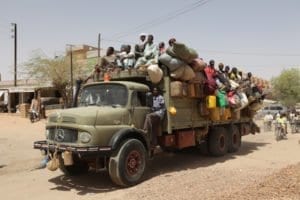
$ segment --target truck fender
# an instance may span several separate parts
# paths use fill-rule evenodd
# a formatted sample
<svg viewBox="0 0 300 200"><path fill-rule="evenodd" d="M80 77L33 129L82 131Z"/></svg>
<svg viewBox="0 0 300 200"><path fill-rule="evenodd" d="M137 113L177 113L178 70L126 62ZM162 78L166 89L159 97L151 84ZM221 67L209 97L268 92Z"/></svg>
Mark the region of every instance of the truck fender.
<svg viewBox="0 0 300 200"><path fill-rule="evenodd" d="M126 129L122 129L115 133L112 138L111 138L109 142L109 146L111 146L111 149L114 150L118 149L121 144L126 140L130 138L134 138L140 140L144 145L146 149L149 149L149 145L147 141L145 133L144 133L141 131L134 128L128 128Z"/></svg>

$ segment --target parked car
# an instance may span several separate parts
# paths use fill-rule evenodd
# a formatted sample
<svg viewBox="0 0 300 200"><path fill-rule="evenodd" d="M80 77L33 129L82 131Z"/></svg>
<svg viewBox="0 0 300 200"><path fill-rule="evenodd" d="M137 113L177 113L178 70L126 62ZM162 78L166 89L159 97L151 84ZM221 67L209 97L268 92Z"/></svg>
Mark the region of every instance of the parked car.
<svg viewBox="0 0 300 200"><path fill-rule="evenodd" d="M273 116L280 112L281 113L286 113L287 111L287 107L284 106L280 104L272 104L268 105L262 108L261 112L262 116L266 115L268 113L272 114Z"/></svg>

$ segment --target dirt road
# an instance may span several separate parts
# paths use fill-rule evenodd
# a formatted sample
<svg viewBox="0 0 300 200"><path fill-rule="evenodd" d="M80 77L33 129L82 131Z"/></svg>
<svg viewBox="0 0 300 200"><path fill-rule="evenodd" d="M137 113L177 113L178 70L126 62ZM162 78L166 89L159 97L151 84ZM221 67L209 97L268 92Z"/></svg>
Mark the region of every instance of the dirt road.
<svg viewBox="0 0 300 200"><path fill-rule="evenodd" d="M146 180L137 186L129 188L119 188L112 184L106 172L92 173L72 178L64 176L59 170L52 172L45 169L35 170L42 157L39 151L32 149L33 141L44 139L44 120L31 124L29 120L16 116L10 116L6 114L0 114L0 189L1 199L58 199L103 199L115 200L122 199L174 199L274 199L300 199L300 193L287 191L287 195L283 197L277 196L254 195L260 188L270 182L275 173L290 165L300 163L300 143L299 145L300 134L289 134L287 140L276 142L272 133L268 132L255 135L244 136L241 150L234 154L229 154L220 158L201 156L197 150L189 150L176 154L162 154L157 156L150 163L149 169L146 175ZM286 173L293 177L294 173L300 173L299 164L297 169ZM295 181L300 184L300 175ZM273 187L269 187L270 193Z"/></svg>

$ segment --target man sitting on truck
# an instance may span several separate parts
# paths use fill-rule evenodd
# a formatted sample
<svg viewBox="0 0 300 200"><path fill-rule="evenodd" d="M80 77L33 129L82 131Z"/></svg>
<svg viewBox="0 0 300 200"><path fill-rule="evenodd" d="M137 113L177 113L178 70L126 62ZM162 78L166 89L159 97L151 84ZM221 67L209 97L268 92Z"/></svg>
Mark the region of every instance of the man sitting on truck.
<svg viewBox="0 0 300 200"><path fill-rule="evenodd" d="M161 121L163 120L166 110L165 105L165 101L162 95L159 94L158 89L159 88L154 87L153 90L153 104L151 110L152 112L146 115L146 118L144 124L144 129L147 133L151 134L151 145L153 149L157 144L157 137L156 133L158 132L159 128L161 125Z"/></svg>
<svg viewBox="0 0 300 200"><path fill-rule="evenodd" d="M153 41L154 39L153 35L148 35L147 39L147 43L146 45L143 53L143 57L140 57L137 61L135 65L135 68L145 67L151 65L149 64L154 64L158 63L158 56L159 54L157 46L155 45Z"/></svg>
<svg viewBox="0 0 300 200"><path fill-rule="evenodd" d="M106 54L106 56L102 57L101 57L99 65L100 65L101 72L102 71L107 71L111 69L112 71L116 66L116 58L115 51L113 47L108 47Z"/></svg>

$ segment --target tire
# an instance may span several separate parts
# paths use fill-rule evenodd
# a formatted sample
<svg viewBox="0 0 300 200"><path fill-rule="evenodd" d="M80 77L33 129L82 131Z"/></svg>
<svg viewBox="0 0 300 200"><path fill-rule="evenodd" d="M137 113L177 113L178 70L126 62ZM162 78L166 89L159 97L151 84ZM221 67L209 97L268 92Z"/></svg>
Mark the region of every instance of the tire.
<svg viewBox="0 0 300 200"><path fill-rule="evenodd" d="M223 127L216 127L218 128L214 128L210 131L209 140L209 151L211 155L216 156L222 156L226 154L228 150L228 135L226 129Z"/></svg>
<svg viewBox="0 0 300 200"><path fill-rule="evenodd" d="M233 152L237 152L239 148L241 145L241 135L239 130L237 126L235 125L231 125L233 126L229 129L230 131L228 135L229 135L228 143L229 141L228 148L228 152L232 153Z"/></svg>
<svg viewBox="0 0 300 200"><path fill-rule="evenodd" d="M136 139L129 139L124 142L121 146L117 152L113 153L109 160L109 165L108 169L111 180L116 184L122 186L130 186L138 184L142 179L146 169L147 165L147 153L143 143Z"/></svg>
<svg viewBox="0 0 300 200"><path fill-rule="evenodd" d="M73 157L74 164L69 166L65 166L64 163L64 161L61 155L59 157L59 167L60 169L65 175L70 176L74 176L87 173L89 169L89 167L87 163L83 161L79 161L79 160Z"/></svg>

